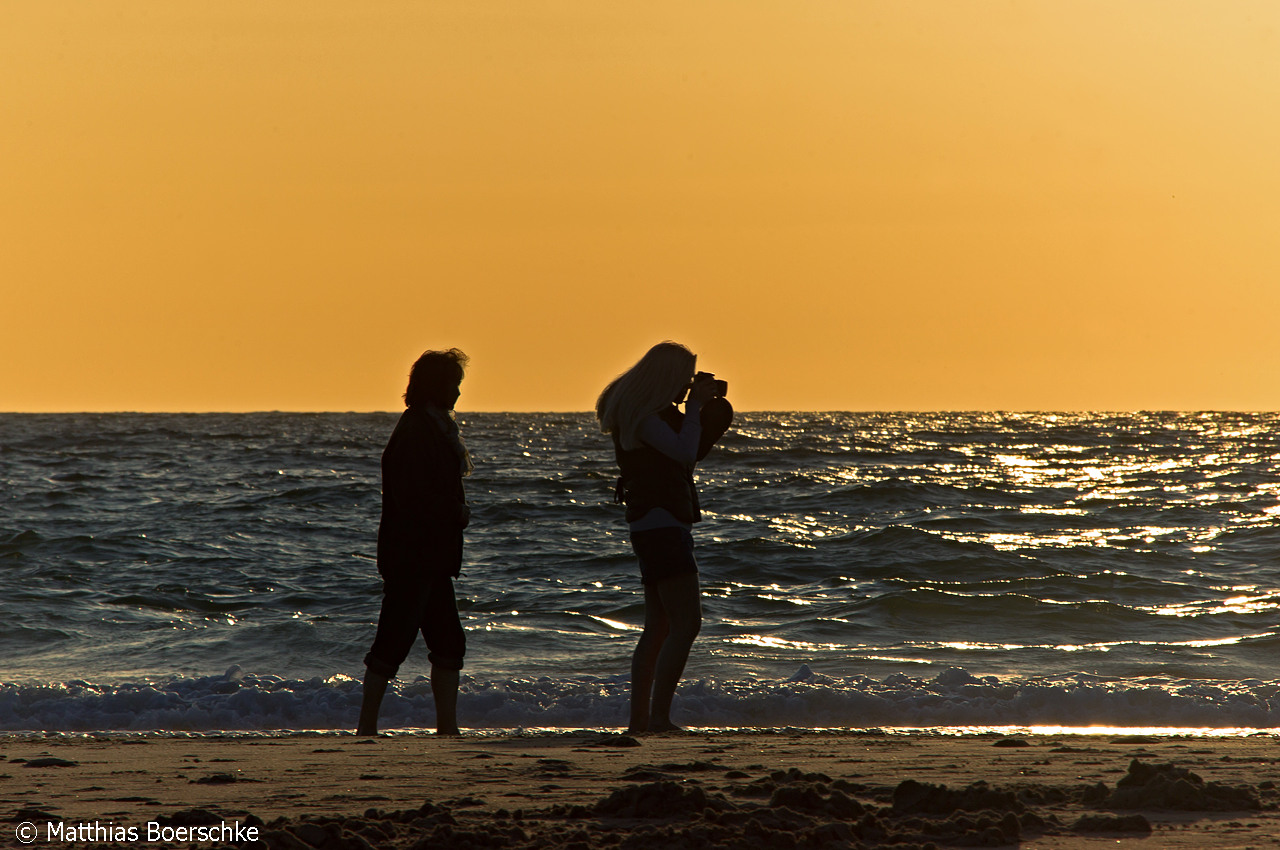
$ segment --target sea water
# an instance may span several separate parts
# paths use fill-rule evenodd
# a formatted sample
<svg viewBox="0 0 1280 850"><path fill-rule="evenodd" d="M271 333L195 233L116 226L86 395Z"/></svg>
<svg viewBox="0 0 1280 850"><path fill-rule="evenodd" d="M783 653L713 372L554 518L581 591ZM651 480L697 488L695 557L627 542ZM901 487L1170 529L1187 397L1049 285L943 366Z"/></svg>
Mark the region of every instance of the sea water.
<svg viewBox="0 0 1280 850"><path fill-rule="evenodd" d="M745 413L698 471L705 519L694 530L704 592L704 624L677 698L676 717L689 725L727 727L1038 726L1280 727L1280 435L1275 414ZM381 591L374 556L379 506L379 458L396 414L0 415L0 730L314 730L351 728L358 709L363 658L372 639ZM466 484L474 513L457 593L469 644L459 714L469 728L608 727L625 724L629 657L643 619L642 591L619 505L611 503L617 473L610 444L587 414L458 414L477 468ZM434 722L425 649L418 646L383 708L383 727L428 727Z"/></svg>

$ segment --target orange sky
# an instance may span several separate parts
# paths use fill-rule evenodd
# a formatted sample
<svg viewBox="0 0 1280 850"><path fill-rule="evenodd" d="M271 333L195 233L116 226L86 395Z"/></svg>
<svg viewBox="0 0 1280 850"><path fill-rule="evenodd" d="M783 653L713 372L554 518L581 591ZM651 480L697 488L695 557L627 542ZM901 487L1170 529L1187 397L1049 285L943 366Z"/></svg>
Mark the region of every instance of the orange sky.
<svg viewBox="0 0 1280 850"><path fill-rule="evenodd" d="M661 338L690 344L742 409L1280 409L1280 108L1280 6L1271 0L1035 0L581 2L452 0L364 3L334 0L98 3L20 0L0 5L0 410L396 410L409 364L424 348L459 345L473 357L459 410L588 410L602 385Z"/></svg>

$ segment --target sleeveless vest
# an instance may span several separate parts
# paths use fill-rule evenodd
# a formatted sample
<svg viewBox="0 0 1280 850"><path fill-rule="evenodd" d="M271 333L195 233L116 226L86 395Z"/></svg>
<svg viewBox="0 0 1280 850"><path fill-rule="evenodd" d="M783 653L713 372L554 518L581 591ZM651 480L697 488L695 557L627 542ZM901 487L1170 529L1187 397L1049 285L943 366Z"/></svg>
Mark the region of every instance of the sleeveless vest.
<svg viewBox="0 0 1280 850"><path fill-rule="evenodd" d="M626 502L626 522L636 522L656 507L664 508L681 522L694 523L701 520L700 506L691 468L643 443L637 449L623 450L618 434L614 434L615 453L621 472L615 494L615 502ZM684 415L673 405L657 414L674 431L679 432Z"/></svg>

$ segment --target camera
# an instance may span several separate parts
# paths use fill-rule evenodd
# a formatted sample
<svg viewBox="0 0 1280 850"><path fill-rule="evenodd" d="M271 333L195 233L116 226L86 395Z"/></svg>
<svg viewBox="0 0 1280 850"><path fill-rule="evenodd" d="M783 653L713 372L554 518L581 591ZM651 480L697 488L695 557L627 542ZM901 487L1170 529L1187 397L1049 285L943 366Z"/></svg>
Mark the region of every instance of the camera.
<svg viewBox="0 0 1280 850"><path fill-rule="evenodd" d="M697 372L694 378L695 383L704 380L708 380L712 381L712 397L724 398L727 393L727 382L723 380L716 380L713 373L703 372Z"/></svg>

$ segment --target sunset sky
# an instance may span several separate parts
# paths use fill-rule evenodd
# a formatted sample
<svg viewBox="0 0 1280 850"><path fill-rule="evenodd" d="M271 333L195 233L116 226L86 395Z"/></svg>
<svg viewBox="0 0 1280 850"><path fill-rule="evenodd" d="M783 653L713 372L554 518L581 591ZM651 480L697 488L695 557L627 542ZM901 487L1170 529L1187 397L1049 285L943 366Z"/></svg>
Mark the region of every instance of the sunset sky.
<svg viewBox="0 0 1280 850"><path fill-rule="evenodd" d="M409 363L425 348L460 346L473 357L459 410L588 410L601 387L660 339L682 340L700 354L700 366L727 379L739 409L1280 409L1280 5L1272 0L974 0L621 2L536 0L112 2L13 0L0 8L0 411L398 410Z"/></svg>

